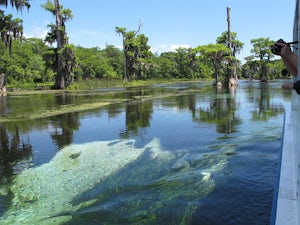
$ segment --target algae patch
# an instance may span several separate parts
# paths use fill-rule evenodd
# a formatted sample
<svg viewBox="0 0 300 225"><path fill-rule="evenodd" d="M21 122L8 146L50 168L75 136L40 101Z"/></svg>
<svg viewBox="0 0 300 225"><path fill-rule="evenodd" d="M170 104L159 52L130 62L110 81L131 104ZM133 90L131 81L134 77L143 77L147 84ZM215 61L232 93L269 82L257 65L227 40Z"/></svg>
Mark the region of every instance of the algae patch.
<svg viewBox="0 0 300 225"><path fill-rule="evenodd" d="M91 103L87 104L75 105L62 106L58 109L48 110L44 110L40 112L38 112L27 114L26 113L13 116L4 117L0 118L0 122L11 122L15 121L22 120L25 118L30 120L55 116L68 113L85 111L87 110L96 109L110 104L112 103L106 102L101 102L99 103Z"/></svg>

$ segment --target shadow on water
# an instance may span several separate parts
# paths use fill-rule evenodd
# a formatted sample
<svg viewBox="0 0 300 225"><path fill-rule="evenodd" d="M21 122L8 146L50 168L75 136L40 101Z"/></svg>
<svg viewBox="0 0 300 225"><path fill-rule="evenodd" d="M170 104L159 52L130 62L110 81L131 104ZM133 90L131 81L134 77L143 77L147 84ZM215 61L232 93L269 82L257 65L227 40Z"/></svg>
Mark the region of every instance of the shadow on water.
<svg viewBox="0 0 300 225"><path fill-rule="evenodd" d="M240 148L237 154L229 159L229 166L222 172L226 175L226 180L221 176L215 177L216 183L215 188L209 196L200 200L199 204L201 205L194 214L190 224L193 225L236 225L234 224L245 225L252 224L265 225L269 224L272 205L274 187L275 173L278 164L280 140L273 140L275 141L260 142Z"/></svg>

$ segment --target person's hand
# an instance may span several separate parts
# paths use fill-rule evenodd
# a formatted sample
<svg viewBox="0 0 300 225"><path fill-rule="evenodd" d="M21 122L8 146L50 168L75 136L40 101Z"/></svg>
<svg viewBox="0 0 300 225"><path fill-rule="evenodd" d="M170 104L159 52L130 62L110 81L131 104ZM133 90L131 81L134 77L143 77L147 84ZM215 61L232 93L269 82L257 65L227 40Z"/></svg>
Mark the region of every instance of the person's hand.
<svg viewBox="0 0 300 225"><path fill-rule="evenodd" d="M280 56L283 57L287 58L291 56L293 53L290 47L287 43L277 43L275 44L281 46L281 49L279 53Z"/></svg>

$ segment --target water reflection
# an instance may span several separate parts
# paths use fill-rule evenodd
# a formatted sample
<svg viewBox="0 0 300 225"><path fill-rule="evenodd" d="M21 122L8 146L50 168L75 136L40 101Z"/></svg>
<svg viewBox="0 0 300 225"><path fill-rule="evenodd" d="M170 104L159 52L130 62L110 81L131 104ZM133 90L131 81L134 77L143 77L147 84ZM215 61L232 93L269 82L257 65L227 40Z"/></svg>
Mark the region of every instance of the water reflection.
<svg viewBox="0 0 300 225"><path fill-rule="evenodd" d="M273 93L270 86L264 83L262 83L258 92L254 96L256 97L257 109L253 110L252 113L252 119L256 121L266 121L272 117L273 117L284 112L284 107L281 105L275 104L273 103L274 99L274 96L271 96Z"/></svg>
<svg viewBox="0 0 300 225"><path fill-rule="evenodd" d="M32 157L32 147L28 137L21 136L18 126L12 127L8 127L4 124L0 124L0 184L6 184L9 179L14 175L20 173L23 169L27 168L31 165Z"/></svg>
<svg viewBox="0 0 300 225"><path fill-rule="evenodd" d="M125 120L126 129L120 133L120 137L123 138L128 138L131 136L137 136L138 134L139 129L141 129L146 128L150 126L150 121L153 110L153 103L152 99L147 101L143 101L140 103L135 102L131 103L127 103L125 107L125 112L126 116L125 117L126 122Z"/></svg>
<svg viewBox="0 0 300 225"><path fill-rule="evenodd" d="M8 110L7 103L7 97L5 96L0 96L0 115L3 116L7 114L8 113L7 110Z"/></svg>
<svg viewBox="0 0 300 225"><path fill-rule="evenodd" d="M73 140L73 134L75 130L79 130L80 126L80 118L79 113L75 112L73 113L68 113L53 117L50 119L53 129L51 133L51 137L58 147L60 149L67 145L71 144Z"/></svg>
<svg viewBox="0 0 300 225"><path fill-rule="evenodd" d="M239 136L246 125L249 119L254 122L266 122L282 114L290 99L291 93L280 89L281 83L267 84L244 82L236 89L215 89L209 84L195 83L164 85L160 85L138 88L119 89L115 92L110 89L75 93L69 92L19 96L12 96L0 97L0 113L2 118L16 118L15 121L5 121L0 123L0 162L1 176L0 185L6 184L16 174L27 168L32 166L32 158L41 163L45 163L55 156L56 152L68 145L79 142L102 141L106 138L111 140L119 138L124 139L134 138L133 139L149 141L155 137L168 140L168 145L186 152L191 144L195 154L204 154L200 146L216 145L209 148L216 152L209 152L210 156L229 156L220 151L220 146L225 143L217 143L218 141L229 140L232 134ZM79 111L52 116L47 116L34 120L25 119L30 114L37 114L69 107L108 101L117 103L96 109ZM39 160L40 155L48 155L47 160ZM107 116L109 121L104 125L104 117ZM54 148L53 152L47 151L48 148ZM44 135L36 136L32 133L39 133ZM183 144L180 147L176 146L179 142ZM221 138L215 133L224 135ZM207 140L212 140L211 143L206 143ZM206 125L207 129L200 130ZM187 137L182 134L191 136ZM89 122L89 126L85 124Z"/></svg>
<svg viewBox="0 0 300 225"><path fill-rule="evenodd" d="M225 134L225 137L231 133L236 132L236 126L241 123L241 118L237 115L236 111L240 104L236 101L236 87L231 87L230 89L224 92L224 91L216 89L215 95L211 95L207 101L209 102L209 105L204 104L204 106L200 106L199 110L193 117L194 121L201 122L213 123L217 125L217 132L220 133Z"/></svg>
<svg viewBox="0 0 300 225"><path fill-rule="evenodd" d="M13 144L8 146L5 144L9 139L13 142L18 141L19 129L22 133L27 130L43 130L50 126L52 127L49 133L58 150L73 142L73 135L75 131L79 131L81 126L81 116L85 114L98 114L105 110L111 119L125 112L125 127L119 133L119 138L127 138L142 135L141 130L148 128L151 124L152 115L154 111L154 101L150 98L160 99L161 107L176 108L179 110L189 110L192 120L196 123L204 123L216 124L216 132L224 134L225 137L230 134L236 132L238 125L242 123L242 119L238 112L240 105L240 101L237 97L237 89L224 90L224 89L219 90L207 85L200 85L197 83L186 84L184 89L180 88L176 89L176 85L161 85L139 88L134 88L123 90L117 90L116 94L109 90L105 92L69 93L54 94L28 95L23 97L15 96L0 97L0 102L1 106L0 110L3 117L12 117L18 113L18 118L24 117L24 121L20 119L16 122L1 123L1 150L13 154L13 152L20 152L20 145ZM283 98L288 100L291 93L282 91L274 91L273 87L267 84L247 83L238 88L246 90L246 101L256 105L251 112L253 121L266 121L270 118L284 112L284 105L276 103L276 98ZM112 104L108 106L88 112L79 112L67 113L43 119L27 121L26 114L46 111L65 106L74 105L89 102L102 101L105 100L123 99L127 102L123 104ZM26 150L30 144L30 135L28 135L27 143L23 145ZM10 160L20 161L19 157L12 155ZM8 131L6 127L14 127L14 134L11 133L12 129ZM186 92L188 86L192 92ZM180 83L179 87L183 87Z"/></svg>

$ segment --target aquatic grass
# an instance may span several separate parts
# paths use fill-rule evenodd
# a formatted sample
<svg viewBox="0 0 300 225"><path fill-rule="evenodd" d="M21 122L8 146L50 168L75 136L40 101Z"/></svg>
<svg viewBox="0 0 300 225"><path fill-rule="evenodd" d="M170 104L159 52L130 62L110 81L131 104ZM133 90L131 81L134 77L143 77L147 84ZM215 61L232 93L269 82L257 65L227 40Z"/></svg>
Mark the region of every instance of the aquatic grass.
<svg viewBox="0 0 300 225"><path fill-rule="evenodd" d="M103 78L101 79L89 79L73 82L68 89L71 90L89 90L99 88L104 88L125 87L138 87L156 84L182 82L187 82L187 81L191 82L191 80L187 80L181 79L183 80L175 79L157 79L137 80L133 80L129 82L125 82L121 79L111 79Z"/></svg>
<svg viewBox="0 0 300 225"><path fill-rule="evenodd" d="M8 91L25 90L46 90L51 89L52 85L53 87L53 82L34 83L33 82L29 83L19 82L12 82L7 85L7 87Z"/></svg>
<svg viewBox="0 0 300 225"><path fill-rule="evenodd" d="M114 88L107 90L95 89L97 90L44 90L40 91L32 90L27 90L9 93L9 98L17 98L28 99L34 95L34 99L40 99L43 97L46 101L37 107L34 104L26 105L27 111L22 108L15 107L15 111L6 115L1 116L0 122L12 122L24 120L31 120L50 117L68 113L87 111L118 103L141 101L152 100L185 95L193 93L198 94L202 92L205 92L206 88L200 89L172 89L172 91L163 91L153 92L149 86L150 89L146 88L146 90L142 92L136 92L130 89L116 90ZM58 96L60 95L67 96L72 99L71 103L64 104L54 107L49 108L48 105L54 101L52 96ZM130 93L130 95L124 95L125 99L121 96L126 92ZM77 97L81 97L81 102L76 101ZM47 103L48 98L50 103ZM44 96L50 96L50 98Z"/></svg>
<svg viewBox="0 0 300 225"><path fill-rule="evenodd" d="M194 80L174 79L156 79L138 80L134 80L129 82L125 82L121 79L112 79L104 78L98 79L88 79L76 81L71 84L68 88L64 90L60 90L52 89L53 83L49 82L45 83L37 83L39 84L31 83L12 83L7 86L7 93L17 95L29 94L42 93L56 92L71 91L78 91L82 90L83 91L104 88L130 87L138 87L156 84L161 84L183 82L191 82Z"/></svg>
<svg viewBox="0 0 300 225"><path fill-rule="evenodd" d="M63 105L58 108L59 109L44 110L40 112L37 112L28 114L24 113L24 114L15 115L12 117L2 117L0 118L0 122L13 122L22 120L26 119L31 120L50 117L68 113L85 111L99 108L110 104L112 103L106 102L102 102L98 103L89 103L78 105ZM118 100L119 103L122 100Z"/></svg>

